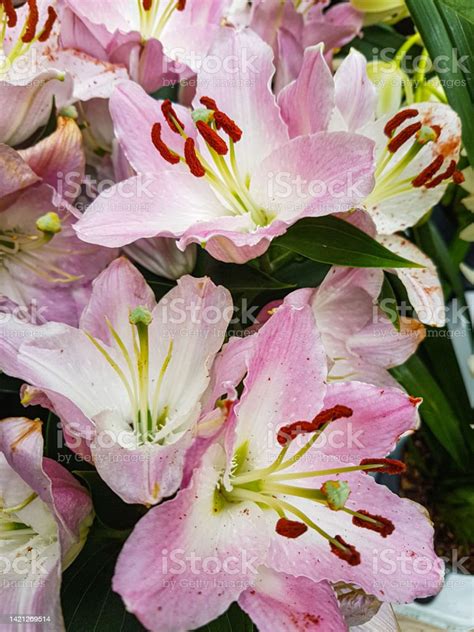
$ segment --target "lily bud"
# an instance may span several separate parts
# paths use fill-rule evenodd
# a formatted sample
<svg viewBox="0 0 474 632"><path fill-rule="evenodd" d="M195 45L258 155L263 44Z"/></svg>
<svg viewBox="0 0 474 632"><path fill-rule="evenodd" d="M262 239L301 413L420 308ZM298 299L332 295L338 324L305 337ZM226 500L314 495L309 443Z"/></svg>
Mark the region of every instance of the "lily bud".
<svg viewBox="0 0 474 632"><path fill-rule="evenodd" d="M377 88L378 100L376 114L377 118L387 115L392 116L401 109L405 87L410 80L407 76L395 62L390 62L374 61L367 64L367 73L369 78Z"/></svg>
<svg viewBox="0 0 474 632"><path fill-rule="evenodd" d="M364 14L364 22L365 26L377 23L382 21L391 24L393 24L408 16L409 12L404 0L350 0L353 7Z"/></svg>

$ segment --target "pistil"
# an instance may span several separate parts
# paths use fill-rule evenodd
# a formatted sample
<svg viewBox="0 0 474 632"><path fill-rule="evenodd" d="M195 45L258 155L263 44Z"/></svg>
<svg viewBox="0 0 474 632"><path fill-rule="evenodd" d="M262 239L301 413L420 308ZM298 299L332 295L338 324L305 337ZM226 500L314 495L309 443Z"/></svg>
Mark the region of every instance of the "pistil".
<svg viewBox="0 0 474 632"><path fill-rule="evenodd" d="M451 160L447 168L440 174L441 170L446 159L442 152L435 156L431 163L416 176L404 177L405 172L425 146L430 143L436 144L442 132L441 126L435 125L423 125L421 120L409 122L419 116L419 111L415 108L409 108L399 112L386 124L384 131L389 140L376 169L376 186L366 201L367 206L374 206L386 200L407 192L415 188L434 188L444 182L454 181L457 177L456 161ZM401 149L412 139L412 144L405 154L394 166L390 167L390 164ZM408 124L400 130L400 126L408 122Z"/></svg>
<svg viewBox="0 0 474 632"><path fill-rule="evenodd" d="M395 527L390 520L382 516L373 514L362 508L356 511L347 508L346 504L351 494L349 483L340 479L333 480L327 479L319 488L288 484L293 480L316 479L352 472L382 472L393 474L402 472L405 467L402 462L391 459L363 459L359 464L331 469L294 472L294 466L306 455L329 425L337 420L351 417L354 411L340 404L320 413L311 421L300 421L281 427L277 433L277 441L282 447L274 461L269 467L247 471L242 471L248 455L248 441L236 450L233 461L234 465L230 480L230 487L219 488L219 492L224 500L228 502L253 501L261 507L274 510L279 517L275 529L277 534L290 539L295 539L302 536L310 529L315 531L329 542L331 551L338 557L351 565L358 565L361 560L360 555L353 545L344 541L339 534L333 537L318 526L316 522L297 507L288 502L288 498L304 499L325 507L332 511L338 511L350 515L354 526L374 531L384 537L391 535ZM294 440L302 434L312 434L304 446L289 458L288 451ZM287 514L291 515L298 520L288 519Z"/></svg>
<svg viewBox="0 0 474 632"><path fill-rule="evenodd" d="M249 190L250 178L243 180L239 171L235 151L235 144L242 139L242 131L230 117L219 109L215 101L209 97L202 97L201 102L205 107L192 111L192 118L198 134L205 143L212 161L208 161L199 150L195 140L186 133L185 126L179 118L170 100L165 100L161 107L164 118L171 131L184 139L184 155L181 155L165 143L162 137L162 127L160 123L155 123L150 133L153 144L164 160L173 165L184 162L195 177L206 179L213 190L228 206L231 215L250 214L255 226L265 226L273 219L252 200ZM227 142L218 132L224 132L228 137Z"/></svg>

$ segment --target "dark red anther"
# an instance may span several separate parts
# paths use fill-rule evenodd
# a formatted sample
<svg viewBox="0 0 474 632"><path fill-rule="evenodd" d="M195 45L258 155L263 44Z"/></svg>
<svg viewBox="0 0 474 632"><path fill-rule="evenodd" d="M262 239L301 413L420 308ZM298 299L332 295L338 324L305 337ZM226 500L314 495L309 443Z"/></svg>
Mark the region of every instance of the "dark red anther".
<svg viewBox="0 0 474 632"><path fill-rule="evenodd" d="M351 417L353 413L352 409L341 405L337 405L332 408L323 411L316 416L311 422L305 421L298 421L283 427L278 431L277 440L280 445L285 446L301 434L316 432L326 424L341 418Z"/></svg>
<svg viewBox="0 0 474 632"><path fill-rule="evenodd" d="M206 142L214 151L220 155L226 155L228 151L228 148L225 142L209 125L202 121L197 121L196 124L197 128L202 136Z"/></svg>
<svg viewBox="0 0 474 632"><path fill-rule="evenodd" d="M296 521L292 521L285 518L280 518L278 521L275 529L278 534L282 536L290 539L294 539L299 537L305 533L308 529L307 525L303 523Z"/></svg>
<svg viewBox="0 0 474 632"><path fill-rule="evenodd" d="M152 6L152 0L142 0L142 4L144 11L149 12Z"/></svg>
<svg viewBox="0 0 474 632"><path fill-rule="evenodd" d="M385 473L387 474L394 475L403 473L406 469L406 464L398 460L386 458L378 459L369 459L363 459L360 463L361 466L374 466L369 471L370 473L375 472Z"/></svg>
<svg viewBox="0 0 474 632"><path fill-rule="evenodd" d="M218 108L215 100L209 97L205 96L204 96L200 98L200 103L205 107L210 110L218 111Z"/></svg>
<svg viewBox="0 0 474 632"><path fill-rule="evenodd" d="M161 108L164 116L171 130L175 133L179 134L181 133L180 129L184 131L185 127L184 125L180 120L177 115L174 109L171 101L168 99L163 102Z"/></svg>
<svg viewBox="0 0 474 632"><path fill-rule="evenodd" d="M419 115L419 111L415 109L407 109L397 113L393 118L388 121L384 129L386 136L390 138L398 127L404 122L409 119L415 117Z"/></svg>
<svg viewBox="0 0 474 632"><path fill-rule="evenodd" d="M426 189L432 189L436 187L444 181L449 179L453 177L454 173L456 172L456 168L457 164L453 159L446 170L431 181L426 184Z"/></svg>
<svg viewBox="0 0 474 632"><path fill-rule="evenodd" d="M443 156L439 155L412 181L412 185L417 188L421 187L431 180L433 177L439 170L442 167L444 160Z"/></svg>
<svg viewBox="0 0 474 632"><path fill-rule="evenodd" d="M163 141L161 137L161 124L156 122L153 126L151 134L151 138L154 145L164 159L171 164L178 164L180 161L180 157L176 153L169 149L167 145Z"/></svg>
<svg viewBox="0 0 474 632"><path fill-rule="evenodd" d="M24 33L21 38L22 43L28 43L32 42L35 36L39 18L39 14L36 2L36 0L28 0L29 11L25 25L25 29Z"/></svg>
<svg viewBox="0 0 474 632"><path fill-rule="evenodd" d="M182 11L185 9L186 5L186 0L178 0L176 7L176 8L178 11Z"/></svg>
<svg viewBox="0 0 474 632"><path fill-rule="evenodd" d="M44 42L48 40L58 16L56 10L52 6L48 6L48 16L45 23L42 31L38 38L39 42Z"/></svg>
<svg viewBox="0 0 474 632"><path fill-rule="evenodd" d="M214 114L214 118L218 129L223 129L232 140L235 144L236 143L241 140L242 135L242 131L234 121L224 113L220 111L216 111Z"/></svg>
<svg viewBox="0 0 474 632"><path fill-rule="evenodd" d="M355 546L346 543L341 536L337 535L334 539L344 548L341 548L330 542L331 552L341 559L345 561L352 566L358 566L361 562L361 558L360 553L356 550Z"/></svg>
<svg viewBox="0 0 474 632"><path fill-rule="evenodd" d="M14 28L17 23L17 16L15 8L12 0L0 0L0 5L3 5L4 10L7 17L7 24L9 28Z"/></svg>
<svg viewBox="0 0 474 632"><path fill-rule="evenodd" d="M461 172L462 171L456 170L453 175L453 182L458 185L461 184L465 182L465 178L464 174Z"/></svg>
<svg viewBox="0 0 474 632"><path fill-rule="evenodd" d="M417 122L410 125L405 128L394 137L390 142L387 147L390 152L394 153L401 147L422 128L421 122Z"/></svg>
<svg viewBox="0 0 474 632"><path fill-rule="evenodd" d="M197 154L196 155L195 143L192 138L188 137L185 143L185 158L186 162L189 167L192 174L197 177L203 177L206 173L205 169L199 160Z"/></svg>
<svg viewBox="0 0 474 632"><path fill-rule="evenodd" d="M357 516L353 516L352 522L355 526L371 530L381 534L385 538L389 535L391 535L395 529L394 524L388 519L378 515L373 515L364 510L359 510L356 512L368 518L371 520L365 520L362 518Z"/></svg>

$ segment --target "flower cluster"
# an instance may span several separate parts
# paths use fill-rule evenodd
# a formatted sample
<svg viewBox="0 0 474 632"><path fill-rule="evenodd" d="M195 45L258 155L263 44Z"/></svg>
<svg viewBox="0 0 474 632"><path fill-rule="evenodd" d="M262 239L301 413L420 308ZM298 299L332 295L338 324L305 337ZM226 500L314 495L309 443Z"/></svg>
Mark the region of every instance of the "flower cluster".
<svg viewBox="0 0 474 632"><path fill-rule="evenodd" d="M404 473L404 463L389 456L400 438L418 429L421 398L404 390L389 371L409 360L426 336L425 325L440 327L445 323L443 290L434 263L406 234L441 200L448 186L461 184L461 121L443 98L395 99L371 80L374 72L361 52L344 47L375 21L392 22L409 14L404 2L340 2L305 0L120 0L28 0L18 9L11 0L0 0L0 305L0 371L19 380L21 405L42 407L58 423L69 459L92 471L120 504L137 509L133 529L109 532L99 521L101 496L91 495L73 467L60 465L43 442L41 421L12 416L0 422L0 615L46 616L51 630L64 629L60 592L62 572L75 561L93 528L122 543L111 587L146 630L184 632L212 623L236 602L262 632L280 630L397 629L388 603L405 603L439 592L444 568L433 549L433 528L424 508L393 493L373 475ZM390 277L414 308L394 321L380 301ZM304 258L322 263L296 280L285 275ZM257 307L250 323L235 316L243 297ZM323 241L327 226L340 234L340 245ZM320 233L323 255L306 256Z"/></svg>

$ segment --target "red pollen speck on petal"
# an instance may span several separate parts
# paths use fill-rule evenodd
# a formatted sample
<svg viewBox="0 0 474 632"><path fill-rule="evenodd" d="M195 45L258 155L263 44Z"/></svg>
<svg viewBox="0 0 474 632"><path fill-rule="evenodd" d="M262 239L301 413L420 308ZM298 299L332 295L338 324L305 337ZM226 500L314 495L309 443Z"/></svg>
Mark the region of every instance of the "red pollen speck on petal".
<svg viewBox="0 0 474 632"><path fill-rule="evenodd" d="M409 119L415 117L419 115L419 111L413 108L399 112L391 119L387 123L384 129L385 135L390 138L398 127L404 122Z"/></svg>
<svg viewBox="0 0 474 632"><path fill-rule="evenodd" d="M364 510L357 510L357 513L376 521L376 522L365 520L357 516L353 516L352 522L355 526L368 529L377 532L385 538L389 535L391 535L395 529L394 524L388 519L378 515L373 515Z"/></svg>
<svg viewBox="0 0 474 632"><path fill-rule="evenodd" d="M294 539L299 537L305 533L308 529L307 525L303 523L296 521L292 521L285 518L280 518L277 523L275 529L278 534L282 536L290 539Z"/></svg>
<svg viewBox="0 0 474 632"><path fill-rule="evenodd" d="M36 0L28 0L29 13L25 25L25 30L20 40L24 43L31 43L35 36L39 18L39 14L36 2Z"/></svg>
<svg viewBox="0 0 474 632"><path fill-rule="evenodd" d="M391 140L387 147L389 152L394 153L401 147L422 128L421 122L417 122L410 125L405 128Z"/></svg>
<svg viewBox="0 0 474 632"><path fill-rule="evenodd" d="M209 146L217 153L220 155L226 155L228 152L228 148L224 140L208 125L202 121L197 121L196 126L201 135Z"/></svg>
<svg viewBox="0 0 474 632"><path fill-rule="evenodd" d="M443 156L439 155L412 181L412 185L417 188L427 184L439 170L442 167L444 160Z"/></svg>
<svg viewBox="0 0 474 632"><path fill-rule="evenodd" d="M455 160L452 160L449 165L445 172L439 175L430 182L427 183L426 186L427 189L432 189L436 187L444 181L450 179L455 174L457 164Z"/></svg>
<svg viewBox="0 0 474 632"><path fill-rule="evenodd" d="M234 121L224 113L220 111L215 111L214 117L218 129L223 129L232 140L235 144L242 139L242 131Z"/></svg>
<svg viewBox="0 0 474 632"><path fill-rule="evenodd" d="M349 544L345 542L341 536L337 535L334 539L341 545L342 545L343 549L330 542L331 552L335 554L339 558L345 561L352 566L356 566L361 563L361 559L360 554L354 546Z"/></svg>
<svg viewBox="0 0 474 632"><path fill-rule="evenodd" d="M183 131L185 128L184 124L180 120L177 115L170 100L168 99L163 102L161 106L162 112L171 130L176 134L180 134L180 130L177 125L178 124Z"/></svg>
<svg viewBox="0 0 474 632"><path fill-rule="evenodd" d="M58 16L56 10L52 6L48 6L48 16L45 23L42 31L38 38L39 42L44 42L48 40Z"/></svg>
<svg viewBox="0 0 474 632"><path fill-rule="evenodd" d="M3 5L4 10L7 17L7 24L9 28L14 28L17 23L17 14L14 6L12 0L0 0L0 5Z"/></svg>
<svg viewBox="0 0 474 632"><path fill-rule="evenodd" d="M194 140L188 136L185 143L185 160L190 169L191 173L195 176L199 178L205 176L206 172L205 168L203 166L197 157Z"/></svg>
<svg viewBox="0 0 474 632"><path fill-rule="evenodd" d="M178 164L180 161L180 157L176 153L169 149L163 141L161 137L161 124L156 122L153 126L151 134L151 138L154 145L164 159L171 164Z"/></svg>
<svg viewBox="0 0 474 632"><path fill-rule="evenodd" d="M371 465L375 466L368 471L371 472L379 472L388 474L392 475L404 473L406 469L406 464L398 460L386 458L379 459L375 459L365 458L360 463L361 466Z"/></svg>

